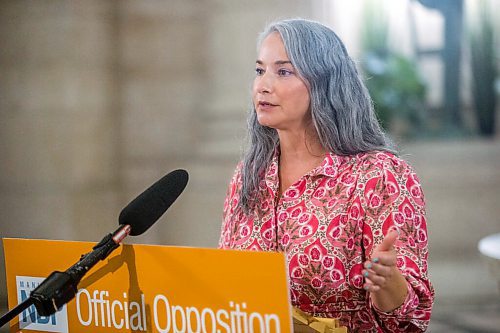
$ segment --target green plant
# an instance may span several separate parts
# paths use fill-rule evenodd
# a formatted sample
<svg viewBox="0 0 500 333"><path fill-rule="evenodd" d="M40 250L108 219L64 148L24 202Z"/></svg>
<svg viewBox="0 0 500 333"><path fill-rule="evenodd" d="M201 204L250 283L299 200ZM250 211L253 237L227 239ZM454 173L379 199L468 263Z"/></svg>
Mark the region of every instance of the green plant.
<svg viewBox="0 0 500 333"><path fill-rule="evenodd" d="M423 119L424 101L426 92L426 88L416 69L415 64L407 58L401 55L390 52L387 55L383 56L373 52L369 52L364 55L363 70L367 76L366 85L370 92L378 116L383 126L387 129L391 129L391 123L397 120L405 122L412 126L404 134L410 136L423 126Z"/></svg>
<svg viewBox="0 0 500 333"><path fill-rule="evenodd" d="M412 136L418 133L423 126L424 118L426 87L417 70L416 64L409 58L395 52L389 46L387 19L380 1L372 0L366 4L364 15L364 27L362 31L362 40L363 54L362 69L366 77L366 84L374 103L375 109L383 127L390 131L394 131L394 125L403 123L404 130L399 129L397 134L404 136Z"/></svg>
<svg viewBox="0 0 500 333"><path fill-rule="evenodd" d="M472 83L473 91L473 96L479 133L484 136L492 136L495 132L495 120L496 106L495 83L496 73L494 47L494 42L493 21L486 1L480 0L479 4L478 18L469 24L469 42L471 53Z"/></svg>

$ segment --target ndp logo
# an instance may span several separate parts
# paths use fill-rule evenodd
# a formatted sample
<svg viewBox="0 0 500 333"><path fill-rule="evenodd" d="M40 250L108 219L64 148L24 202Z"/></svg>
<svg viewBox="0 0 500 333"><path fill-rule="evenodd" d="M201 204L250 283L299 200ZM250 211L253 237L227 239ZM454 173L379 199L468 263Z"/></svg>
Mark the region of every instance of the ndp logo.
<svg viewBox="0 0 500 333"><path fill-rule="evenodd" d="M61 310L50 316L41 316L37 313L34 305L31 305L30 307L23 311L19 318L19 325L20 329L53 332L68 333L68 319L66 306L62 306ZM16 276L16 282L18 303L20 303L28 298L31 291L37 287L45 279L38 277Z"/></svg>

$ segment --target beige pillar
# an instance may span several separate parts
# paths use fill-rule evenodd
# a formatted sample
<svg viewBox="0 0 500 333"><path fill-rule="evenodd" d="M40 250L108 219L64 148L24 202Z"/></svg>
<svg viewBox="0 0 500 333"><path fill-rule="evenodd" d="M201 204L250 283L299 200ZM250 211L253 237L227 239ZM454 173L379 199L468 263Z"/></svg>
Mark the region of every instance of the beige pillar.
<svg viewBox="0 0 500 333"><path fill-rule="evenodd" d="M0 176L0 237L40 238L72 240L96 240L109 229L109 222L116 220L118 179L116 174L118 152L116 139L118 129L115 122L114 95L115 82L113 42L114 9L111 2L97 1L3 1L0 13ZM4 272L0 276L0 297L4 300ZM0 262L3 272L3 249Z"/></svg>

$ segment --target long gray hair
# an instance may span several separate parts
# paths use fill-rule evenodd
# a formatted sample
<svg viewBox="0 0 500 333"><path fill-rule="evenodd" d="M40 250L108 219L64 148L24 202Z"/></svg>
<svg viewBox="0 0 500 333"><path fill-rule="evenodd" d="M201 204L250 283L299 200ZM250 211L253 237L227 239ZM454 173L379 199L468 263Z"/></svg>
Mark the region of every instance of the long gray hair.
<svg viewBox="0 0 500 333"><path fill-rule="evenodd" d="M320 143L325 150L338 155L348 155L377 150L393 151L393 146L382 130L376 117L370 96L358 73L354 62L349 56L343 43L331 29L317 22L301 19L291 19L272 23L259 35L258 46L271 33L278 32L281 36L288 56L292 64L309 89L311 118ZM256 197L260 183L279 143L278 133L275 129L263 126L258 123L255 109L253 106L248 119L249 145L243 157L242 174L242 186L240 196L240 205L247 213L258 199Z"/></svg>

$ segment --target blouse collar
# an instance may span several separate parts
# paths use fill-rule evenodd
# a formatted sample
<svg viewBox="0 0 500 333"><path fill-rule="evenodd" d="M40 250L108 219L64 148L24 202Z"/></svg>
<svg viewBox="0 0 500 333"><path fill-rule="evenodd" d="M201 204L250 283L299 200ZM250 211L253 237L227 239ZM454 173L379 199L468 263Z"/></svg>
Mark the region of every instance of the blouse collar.
<svg viewBox="0 0 500 333"><path fill-rule="evenodd" d="M305 176L317 176L322 175L328 177L335 177L339 174L339 169L344 165L350 160L350 156L343 156L328 152L320 165L308 172ZM265 178L268 186L272 188L276 187L278 177L279 163L279 146L275 151L270 164L267 169Z"/></svg>

